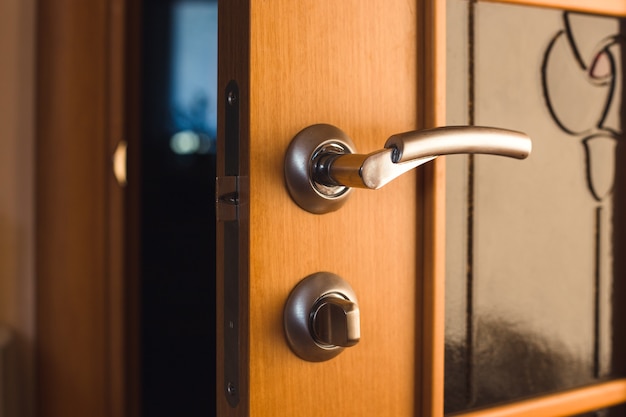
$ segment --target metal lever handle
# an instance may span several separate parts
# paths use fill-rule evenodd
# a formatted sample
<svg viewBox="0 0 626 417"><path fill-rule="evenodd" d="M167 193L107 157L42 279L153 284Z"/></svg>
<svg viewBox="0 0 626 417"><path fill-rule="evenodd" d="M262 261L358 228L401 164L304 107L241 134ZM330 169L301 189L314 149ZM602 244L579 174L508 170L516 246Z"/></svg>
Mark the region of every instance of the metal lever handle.
<svg viewBox="0 0 626 417"><path fill-rule="evenodd" d="M402 133L390 137L385 144L385 149L365 155L357 154L340 154L329 152L318 154L313 165L312 180L328 186L342 186L374 189L378 189L404 173L441 155L481 153L524 159L530 154L532 144L529 137L523 133L509 130L485 127L458 126L460 127L447 127Z"/></svg>
<svg viewBox="0 0 626 417"><path fill-rule="evenodd" d="M385 149L366 154L356 154L351 140L344 132L331 125L320 124L308 127L294 137L287 152L285 163L285 175L288 188L292 197L300 207L308 211L319 214L336 210L343 205L352 187L378 189L404 173L442 155L475 153L488 154L524 159L530 154L532 146L530 138L524 133L496 128L467 126L447 127L402 133L391 136L385 144Z"/></svg>
<svg viewBox="0 0 626 417"><path fill-rule="evenodd" d="M488 154L523 159L529 156L532 146L530 138L524 133L500 128L471 126L452 126L416 131L412 131L391 136L385 144L385 148L393 149L392 159L394 163L405 162L434 155L443 155L473 153Z"/></svg>

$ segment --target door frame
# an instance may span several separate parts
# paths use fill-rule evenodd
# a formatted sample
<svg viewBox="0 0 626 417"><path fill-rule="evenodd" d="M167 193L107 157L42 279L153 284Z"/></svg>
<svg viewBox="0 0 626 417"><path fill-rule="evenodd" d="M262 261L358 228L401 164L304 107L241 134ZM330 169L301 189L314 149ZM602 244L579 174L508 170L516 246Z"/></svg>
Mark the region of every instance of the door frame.
<svg viewBox="0 0 626 417"><path fill-rule="evenodd" d="M421 355L422 415L435 417L444 415L444 362L445 340L445 310L446 194L446 171L445 158L437 158L431 163L424 166L422 191L424 200L422 224L424 228L422 245L423 251L422 291L423 297L421 301L423 318ZM423 5L422 21L418 23L425 31L418 58L424 71L418 85L424 93L424 117L422 125L429 128L446 126L446 1L424 0Z"/></svg>

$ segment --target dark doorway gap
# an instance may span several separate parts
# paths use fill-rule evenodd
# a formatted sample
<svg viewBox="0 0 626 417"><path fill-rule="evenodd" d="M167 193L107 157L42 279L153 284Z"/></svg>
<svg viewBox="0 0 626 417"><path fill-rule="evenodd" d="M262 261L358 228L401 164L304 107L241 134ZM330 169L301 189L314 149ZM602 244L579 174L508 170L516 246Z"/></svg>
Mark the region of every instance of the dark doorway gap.
<svg viewBox="0 0 626 417"><path fill-rule="evenodd" d="M142 25L142 74L141 201L141 299L140 328L141 408L143 417L174 416L215 416L215 212L214 208L215 158L214 153L200 153L176 154L171 148L171 139L177 129L171 104L172 68L171 61L174 54L172 7L181 0L143 0Z"/></svg>

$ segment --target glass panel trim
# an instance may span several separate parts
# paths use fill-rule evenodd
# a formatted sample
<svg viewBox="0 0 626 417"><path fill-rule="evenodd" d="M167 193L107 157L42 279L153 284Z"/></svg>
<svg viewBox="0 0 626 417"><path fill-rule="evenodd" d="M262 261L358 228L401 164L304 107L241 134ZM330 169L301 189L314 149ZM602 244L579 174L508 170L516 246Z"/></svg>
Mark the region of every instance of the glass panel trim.
<svg viewBox="0 0 626 417"><path fill-rule="evenodd" d="M626 16L626 3L622 0L536 0L486 0L490 2L515 4L548 8L565 9L572 11L585 13L600 14L610 16Z"/></svg>
<svg viewBox="0 0 626 417"><path fill-rule="evenodd" d="M509 404L471 412L448 414L452 417L553 417L559 415L573 415L618 405L626 402L626 379L619 379L612 381L598 384L587 387L570 390L559 393L542 396Z"/></svg>

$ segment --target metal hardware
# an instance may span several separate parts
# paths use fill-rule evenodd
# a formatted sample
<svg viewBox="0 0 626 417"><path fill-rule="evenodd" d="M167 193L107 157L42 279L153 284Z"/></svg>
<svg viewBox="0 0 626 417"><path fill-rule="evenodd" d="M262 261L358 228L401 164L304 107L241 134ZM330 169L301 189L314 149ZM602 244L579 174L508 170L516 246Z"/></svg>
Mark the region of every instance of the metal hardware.
<svg viewBox="0 0 626 417"><path fill-rule="evenodd" d="M227 176L225 177L216 177L216 218L218 222L234 221L239 220L239 212L244 203L248 201L249 189L249 177Z"/></svg>
<svg viewBox="0 0 626 417"><path fill-rule="evenodd" d="M343 205L348 197L352 187L378 189L404 173L443 155L473 153L488 154L523 159L530 154L532 146L530 138L521 132L489 127L463 126L446 127L409 132L393 135L386 141L384 149L367 154L355 154L353 143L346 134L334 126L323 124L306 127L294 137L287 151L285 159L285 178L288 189L294 201L302 208L312 213L321 214L337 210Z"/></svg>
<svg viewBox="0 0 626 417"><path fill-rule="evenodd" d="M347 347L355 345L360 340L360 313L357 305L353 302L336 293L331 293L319 299L313 307L311 314L311 329L314 340L318 343L325 346L338 346Z"/></svg>
<svg viewBox="0 0 626 417"><path fill-rule="evenodd" d="M238 93L235 89L231 89L228 93L227 98L227 102L229 106L235 106L237 103L238 97Z"/></svg>
<svg viewBox="0 0 626 417"><path fill-rule="evenodd" d="M224 284L224 329L225 389L229 404L234 408L239 402L239 391L237 387L239 382L240 342L241 323L239 310L240 284L240 277L242 273L240 263L242 236L245 231L240 227L241 211L247 209L247 203L249 199L249 178L237 176L216 177L216 219L222 231L220 235L223 240L224 254L223 262Z"/></svg>
<svg viewBox="0 0 626 417"><path fill-rule="evenodd" d="M324 213L337 210L344 204L352 189L343 185L330 184L330 181L318 182L311 179L314 163L320 155L341 155L354 153L354 145L349 137L339 129L331 125L319 124L303 130L292 141L287 151L285 161L285 177L287 186L292 197L302 208L314 213Z"/></svg>
<svg viewBox="0 0 626 417"><path fill-rule="evenodd" d="M228 404L235 408L245 394L245 370L240 364L244 362L247 327L246 317L240 313L241 299L245 299L248 272L246 262L248 237L246 228L249 199L249 178L245 174L240 162L240 143L241 139L239 87L233 79L228 84L224 92L224 140L222 144L224 151L224 162L223 169L216 180L216 201L217 235L221 241L219 247L223 248L218 259L218 269L223 275L223 332L220 336L223 342L224 373L223 388Z"/></svg>
<svg viewBox="0 0 626 417"><path fill-rule="evenodd" d="M333 358L343 351L345 347L354 346L360 340L360 313L356 296L351 286L340 277L329 272L319 272L306 277L291 291L284 310L284 327L287 340L294 353L304 360L315 362L325 361Z"/></svg>

